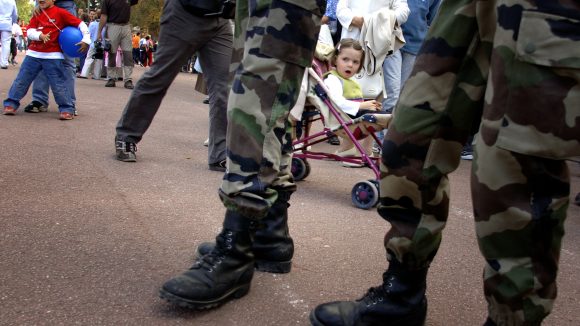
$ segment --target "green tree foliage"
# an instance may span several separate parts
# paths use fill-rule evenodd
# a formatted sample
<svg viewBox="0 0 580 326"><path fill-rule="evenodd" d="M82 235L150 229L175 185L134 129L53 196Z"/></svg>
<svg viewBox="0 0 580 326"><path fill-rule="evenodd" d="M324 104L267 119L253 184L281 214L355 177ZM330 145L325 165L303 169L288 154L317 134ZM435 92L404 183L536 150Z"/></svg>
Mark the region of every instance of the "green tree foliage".
<svg viewBox="0 0 580 326"><path fill-rule="evenodd" d="M20 19L27 23L29 22L31 17L32 17L32 12L34 7L34 3L29 1L30 0L16 0L17 7L18 13Z"/></svg>
<svg viewBox="0 0 580 326"><path fill-rule="evenodd" d="M147 0L145 1L141 0L138 4L132 7L131 21L131 25L140 27L141 31L152 35L154 39L157 39L159 32L159 23L164 3L164 0Z"/></svg>

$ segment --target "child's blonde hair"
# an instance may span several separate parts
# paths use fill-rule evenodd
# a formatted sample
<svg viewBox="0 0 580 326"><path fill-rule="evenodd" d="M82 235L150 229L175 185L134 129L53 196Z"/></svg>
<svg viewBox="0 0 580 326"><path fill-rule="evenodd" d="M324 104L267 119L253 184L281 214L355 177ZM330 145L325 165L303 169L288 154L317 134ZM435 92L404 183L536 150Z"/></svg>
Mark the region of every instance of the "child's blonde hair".
<svg viewBox="0 0 580 326"><path fill-rule="evenodd" d="M363 48L359 41L356 40L351 38L345 38L340 41L336 46L330 61L333 66L336 66L336 61L339 54L342 49L349 48L353 48L354 50L362 52L361 59L361 64L357 72L358 72L362 69L365 56L365 53Z"/></svg>

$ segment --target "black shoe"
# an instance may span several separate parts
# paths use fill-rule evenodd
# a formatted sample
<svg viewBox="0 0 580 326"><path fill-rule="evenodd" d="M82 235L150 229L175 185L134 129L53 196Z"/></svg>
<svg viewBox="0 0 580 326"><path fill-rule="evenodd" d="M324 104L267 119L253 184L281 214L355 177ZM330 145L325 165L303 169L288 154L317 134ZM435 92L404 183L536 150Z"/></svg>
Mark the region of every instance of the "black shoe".
<svg viewBox="0 0 580 326"><path fill-rule="evenodd" d="M206 309L216 307L232 298L240 298L249 292L254 270L254 262L253 255L250 249L251 241L249 227L249 220L228 210L225 217L223 230L216 238L216 245L210 253L197 258L193 266L187 271L167 281L160 290L160 297L181 307L196 309Z"/></svg>
<svg viewBox="0 0 580 326"><path fill-rule="evenodd" d="M328 143L332 145L340 145L340 141L336 135L334 136L333 136L328 139Z"/></svg>
<svg viewBox="0 0 580 326"><path fill-rule="evenodd" d="M116 140L115 142L116 152L116 156L117 160L125 162L135 162L137 161L135 152L137 151L137 148L135 143Z"/></svg>
<svg viewBox="0 0 580 326"><path fill-rule="evenodd" d="M469 150L463 150L461 153L461 159L466 160L473 160L473 152Z"/></svg>
<svg viewBox="0 0 580 326"><path fill-rule="evenodd" d="M45 105L38 101L33 100L33 101L26 106L24 107L24 111L30 113L34 113L45 112L47 111L47 107Z"/></svg>
<svg viewBox="0 0 580 326"><path fill-rule="evenodd" d="M124 88L129 89L133 89L134 87L132 81L133 80L128 80L124 82Z"/></svg>
<svg viewBox="0 0 580 326"><path fill-rule="evenodd" d="M116 85L115 80L113 79L109 79L105 85L105 87L115 87Z"/></svg>
<svg viewBox="0 0 580 326"><path fill-rule="evenodd" d="M427 312L427 300L425 296L427 268L414 271L403 268L400 263L394 261L389 264L389 268L383 275L383 284L369 289L363 297L355 301L341 301L328 303L317 306L310 314L310 320L313 326L329 325L336 326L375 325L404 326L418 326L424 324Z"/></svg>
<svg viewBox="0 0 580 326"><path fill-rule="evenodd" d="M259 221L252 221L250 225L250 229L253 240L252 243L252 249L255 259L255 267L258 271L274 273L289 273L291 270L294 247L293 239L289 236L288 222L287 224L289 201L291 193L286 191L279 191L279 196L263 219ZM199 245L197 251L198 256L202 256L212 251L215 246L213 242L204 242Z"/></svg>
<svg viewBox="0 0 580 326"><path fill-rule="evenodd" d="M209 104L210 102L209 101L209 97L207 97L203 100L203 104Z"/></svg>
<svg viewBox="0 0 580 326"><path fill-rule="evenodd" d="M226 170L226 160L224 159L215 163L208 164L209 168L209 170L214 171L225 172Z"/></svg>

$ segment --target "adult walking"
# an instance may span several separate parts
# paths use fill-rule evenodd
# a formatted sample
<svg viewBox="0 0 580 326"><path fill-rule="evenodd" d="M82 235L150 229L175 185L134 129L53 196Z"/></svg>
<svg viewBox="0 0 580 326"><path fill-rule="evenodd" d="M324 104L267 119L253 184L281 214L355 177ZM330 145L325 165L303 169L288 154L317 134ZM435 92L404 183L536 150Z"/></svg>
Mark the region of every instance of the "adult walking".
<svg viewBox="0 0 580 326"><path fill-rule="evenodd" d="M132 56L132 35L130 23L131 6L136 5L139 0L103 0L101 8L101 14L97 39L98 41L102 42L102 32L106 25L106 33L111 45L109 55L107 74L107 81L104 87L115 87L117 78L123 77L124 87L128 89L133 89L132 74L134 63ZM119 46L121 47L123 60L123 76L118 76L117 77L116 59Z"/></svg>
<svg viewBox="0 0 580 326"><path fill-rule="evenodd" d="M450 193L448 175L460 164L460 152L472 128L480 121L471 178L476 233L480 250L485 260L483 285L488 307L486 326L539 325L551 311L557 294L556 280L567 209L570 201L570 176L565 159L580 155L580 55L578 50L580 2L544 0L462 0L443 2L397 105L395 117L383 145L379 214L391 224L384 241L389 263L381 285L372 288L359 300L328 303L316 307L310 316L313 325L423 325L427 313L426 284L428 269L438 250L449 211Z"/></svg>
<svg viewBox="0 0 580 326"><path fill-rule="evenodd" d="M326 0L261 1L257 3L246 0L238 0L236 7L236 24L233 65L234 79L228 103L227 168L219 194L226 208L222 231L217 235L215 244L211 245L209 251L199 257L191 269L167 281L160 291L160 296L177 305L200 309L215 307L233 297L238 298L248 293L256 264L258 270L273 272L289 272L294 249L287 225L289 198L296 188L290 172L292 145L291 129L288 119L289 111L296 102L305 68L311 65L319 31L321 18L325 11ZM211 73L203 61L204 73ZM175 63L181 65L185 57Z"/></svg>
<svg viewBox="0 0 580 326"><path fill-rule="evenodd" d="M116 156L119 161L136 162L136 147L151 124L168 89L180 70L183 63L195 53L199 52L199 58L208 72L206 79L210 98L209 123L209 139L208 162L210 170L225 171L226 141L227 118L226 114L228 90L229 68L231 61L233 39L231 22L227 19L216 17L201 17L188 12L178 0L166 2L161 19L162 21L154 65L146 71L138 82L127 103L116 129Z"/></svg>
<svg viewBox="0 0 580 326"><path fill-rule="evenodd" d="M9 64L10 48L12 36L12 30L13 24L17 22L18 18L17 9L16 5L15 0L0 0L0 34L2 49L1 47L0 66L1 69L7 69Z"/></svg>
<svg viewBox="0 0 580 326"><path fill-rule="evenodd" d="M46 112L48 107L49 99L49 82L44 72L38 73L38 75L33 84L32 97L32 102L24 107L24 111L31 113ZM69 92L71 97L74 109L74 115L78 115L78 109L76 106L76 97L75 86L77 67L76 68L75 58L71 57L64 53L64 63L66 71L64 83L66 88ZM77 15L77 8L75 2L72 0L55 0L53 5L64 9L76 17ZM38 5L34 11L40 13Z"/></svg>
<svg viewBox="0 0 580 326"><path fill-rule="evenodd" d="M420 48L440 5L441 0L407 0L410 11L407 21L401 26L405 42L403 47L394 51L391 55L387 56L383 63L383 75L385 87L387 95L383 101L383 108L386 112L391 113L399 97L400 92L405 82L409 77Z"/></svg>

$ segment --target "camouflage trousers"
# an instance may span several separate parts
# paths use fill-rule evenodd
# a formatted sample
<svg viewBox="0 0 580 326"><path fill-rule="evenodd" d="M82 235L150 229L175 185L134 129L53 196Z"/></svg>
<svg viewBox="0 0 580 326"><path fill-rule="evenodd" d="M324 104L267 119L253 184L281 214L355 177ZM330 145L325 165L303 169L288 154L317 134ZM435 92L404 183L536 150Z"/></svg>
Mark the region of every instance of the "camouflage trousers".
<svg viewBox="0 0 580 326"><path fill-rule="evenodd" d="M236 6L236 16L234 38L233 62L231 69L233 80L228 102L227 160L226 171L219 193L220 197L227 209L235 211L248 218L259 219L265 216L268 210L277 198L279 191L293 192L296 187L293 181L290 168L292 148L291 139L291 127L288 121L289 111L296 102L305 68L311 64L320 24L321 13L315 0L298 0L286 1L276 0L256 1L238 0Z"/></svg>
<svg viewBox="0 0 580 326"><path fill-rule="evenodd" d="M461 149L471 131L479 126L472 172L472 192L477 235L480 249L487 263L484 270L484 288L489 307L489 316L499 325L537 325L550 313L556 294L556 275L570 188L568 171L564 158L578 155L580 148L580 131L577 118L580 114L580 57L577 44L573 41L578 39L577 27L559 14L567 12L578 16L578 9L570 11L555 1L485 0L445 0L419 54L414 69L403 90L384 144L381 168L379 214L392 224L385 237L385 247L391 259L396 259L411 268L426 268L435 257L448 216L450 189L448 175L459 166ZM549 37L549 32L558 30L558 35ZM548 46L544 40L556 41Z"/></svg>

